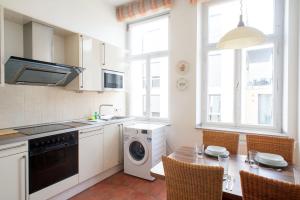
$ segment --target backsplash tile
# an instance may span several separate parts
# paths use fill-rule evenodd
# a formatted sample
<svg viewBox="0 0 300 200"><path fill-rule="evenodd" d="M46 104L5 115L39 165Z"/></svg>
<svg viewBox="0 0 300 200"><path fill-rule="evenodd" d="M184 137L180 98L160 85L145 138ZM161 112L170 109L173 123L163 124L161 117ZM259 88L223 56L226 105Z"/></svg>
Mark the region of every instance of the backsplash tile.
<svg viewBox="0 0 300 200"><path fill-rule="evenodd" d="M5 128L42 123L76 119L87 117L95 112L98 112L99 104L113 104L120 111L116 114L125 115L126 112L125 107L126 96L124 92L106 92L102 93L90 92L86 92L80 93L57 87L31 86L9 85L5 85L5 87L0 87L0 129Z"/></svg>

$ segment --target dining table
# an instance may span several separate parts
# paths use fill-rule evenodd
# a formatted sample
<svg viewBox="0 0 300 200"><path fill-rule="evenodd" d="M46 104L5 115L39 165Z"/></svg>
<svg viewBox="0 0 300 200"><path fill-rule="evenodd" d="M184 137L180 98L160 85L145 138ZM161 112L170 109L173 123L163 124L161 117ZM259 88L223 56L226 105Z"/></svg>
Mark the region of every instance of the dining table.
<svg viewBox="0 0 300 200"><path fill-rule="evenodd" d="M281 181L300 184L299 182L300 176L300 172L299 167L291 164L284 168L278 169L260 165L256 168L251 167L248 163L246 155L230 155L228 173L230 177L230 183L226 178L223 182L223 199L236 200L242 200L242 192L239 172L242 170L259 175L265 177ZM179 161L194 164L213 166L220 166L217 158L206 155L205 154L201 157L196 154L195 148L182 146L180 147L174 152L167 157L169 157ZM154 177L158 179L165 179L164 170L162 161L161 161L151 169L150 174Z"/></svg>

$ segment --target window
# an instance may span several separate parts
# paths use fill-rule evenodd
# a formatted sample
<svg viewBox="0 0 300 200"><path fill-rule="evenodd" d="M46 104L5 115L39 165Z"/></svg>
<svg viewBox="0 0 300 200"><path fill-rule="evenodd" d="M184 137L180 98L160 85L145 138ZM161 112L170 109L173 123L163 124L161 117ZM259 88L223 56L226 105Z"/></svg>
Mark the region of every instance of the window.
<svg viewBox="0 0 300 200"><path fill-rule="evenodd" d="M264 44L257 46L240 50L220 50L216 48L217 43L224 34L237 26L240 13L240 0L228 0L226 1L214 0L204 4L202 10L203 15L202 32L203 58L202 79L204 80L202 86L202 104L201 121L205 125L236 127L273 129L277 131L281 130L281 111L282 107L281 103L282 85L282 60L283 20L283 10L284 8L282 0L244 0L244 9L243 11L245 23L262 31L267 35L267 39Z"/></svg>
<svg viewBox="0 0 300 200"><path fill-rule="evenodd" d="M208 117L209 121L221 122L219 121L221 121L221 117L220 113L221 109L221 97L220 99L221 95L219 94L215 95L209 94L209 106Z"/></svg>
<svg viewBox="0 0 300 200"><path fill-rule="evenodd" d="M130 57L130 63L129 104L130 110L129 108L130 115L138 117L151 118L168 118L168 69L169 71L168 62L168 17L166 16L161 17L133 24L129 24L129 46L131 54Z"/></svg>

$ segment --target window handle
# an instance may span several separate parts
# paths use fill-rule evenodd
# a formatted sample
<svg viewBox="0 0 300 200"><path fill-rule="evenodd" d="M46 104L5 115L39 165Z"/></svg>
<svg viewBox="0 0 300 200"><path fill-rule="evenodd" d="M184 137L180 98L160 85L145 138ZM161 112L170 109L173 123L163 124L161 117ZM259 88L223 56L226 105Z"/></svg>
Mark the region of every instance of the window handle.
<svg viewBox="0 0 300 200"><path fill-rule="evenodd" d="M237 82L236 87L237 90L239 86L239 82Z"/></svg>

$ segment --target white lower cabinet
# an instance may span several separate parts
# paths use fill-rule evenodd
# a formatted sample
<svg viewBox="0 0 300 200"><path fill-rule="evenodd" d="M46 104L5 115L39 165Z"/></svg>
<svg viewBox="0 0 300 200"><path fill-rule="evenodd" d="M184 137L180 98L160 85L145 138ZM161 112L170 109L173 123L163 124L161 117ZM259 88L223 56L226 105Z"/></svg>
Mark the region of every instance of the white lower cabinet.
<svg viewBox="0 0 300 200"><path fill-rule="evenodd" d="M95 176L103 171L103 129L101 128L98 128L94 129L89 129L81 131L80 130L79 149L79 182L82 182L86 180Z"/></svg>
<svg viewBox="0 0 300 200"><path fill-rule="evenodd" d="M121 133L121 129L120 124L111 124L109 125L105 125L104 128L104 170L106 170L118 165L122 162L121 157L121 152L122 148L121 147L122 143L121 138L122 140Z"/></svg>
<svg viewBox="0 0 300 200"><path fill-rule="evenodd" d="M28 200L28 181L27 170L28 162L27 141L22 143L18 143L0 146L0 199L7 200Z"/></svg>

